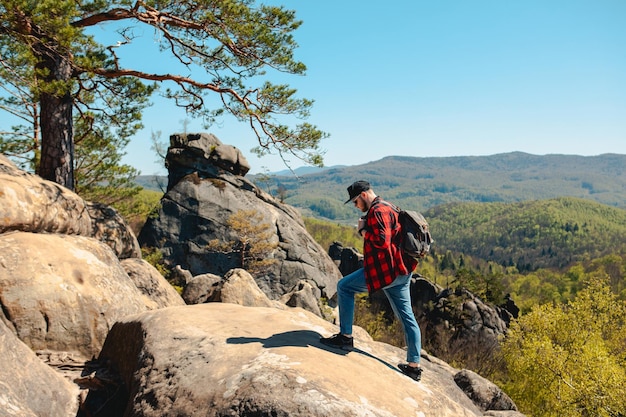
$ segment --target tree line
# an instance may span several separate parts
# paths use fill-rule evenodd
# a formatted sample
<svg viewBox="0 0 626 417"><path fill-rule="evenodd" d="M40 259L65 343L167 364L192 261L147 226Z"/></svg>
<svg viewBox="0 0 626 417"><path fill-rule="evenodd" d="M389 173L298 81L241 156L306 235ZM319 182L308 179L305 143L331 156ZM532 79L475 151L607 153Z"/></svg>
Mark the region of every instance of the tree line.
<svg viewBox="0 0 626 417"><path fill-rule="evenodd" d="M449 250L476 258L491 261L505 267L511 267L520 272L531 272L541 268L565 268L576 262L598 258L608 254L623 252L626 248L623 237L626 233L626 210L605 205L588 200L565 197L555 199L514 203L462 203L446 204L429 209L425 214L431 225L431 229L439 250Z"/></svg>

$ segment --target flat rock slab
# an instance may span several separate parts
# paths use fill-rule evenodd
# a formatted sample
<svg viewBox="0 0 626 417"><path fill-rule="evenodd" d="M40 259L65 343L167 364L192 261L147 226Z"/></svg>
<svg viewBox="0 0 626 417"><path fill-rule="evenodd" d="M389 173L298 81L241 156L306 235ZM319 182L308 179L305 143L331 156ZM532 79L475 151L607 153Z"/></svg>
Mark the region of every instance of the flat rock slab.
<svg viewBox="0 0 626 417"><path fill-rule="evenodd" d="M204 416L382 416L388 417L397 416L479 416L484 415L457 386L452 377L458 370L425 354L423 379L418 383L403 375L395 366L404 361L406 353L402 349L374 341L361 330L355 334L355 350L348 352L327 347L319 343L320 336L327 336L337 331L336 326L301 308L283 310L261 307L247 307L225 303L211 303L155 310L126 317L114 325L107 338L99 358L102 363L108 360L118 371L127 388L125 416L153 417L167 415Z"/></svg>

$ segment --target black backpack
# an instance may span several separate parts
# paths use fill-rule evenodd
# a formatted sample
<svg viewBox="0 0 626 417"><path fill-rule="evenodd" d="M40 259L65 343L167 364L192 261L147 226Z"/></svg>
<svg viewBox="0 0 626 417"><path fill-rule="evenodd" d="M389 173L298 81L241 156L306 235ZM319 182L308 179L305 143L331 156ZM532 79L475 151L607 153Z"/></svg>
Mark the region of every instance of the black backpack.
<svg viewBox="0 0 626 417"><path fill-rule="evenodd" d="M409 256L417 259L425 257L429 252L433 240L429 230L429 224L421 213L415 211L403 210L390 203L384 202L394 208L398 213L398 217L401 229L401 239L399 243L402 250Z"/></svg>
<svg viewBox="0 0 626 417"><path fill-rule="evenodd" d="M433 240L429 231L429 226L426 220L422 214L414 211L399 210L399 220L401 227L402 240L401 245L402 250L409 256L415 258L423 258L429 253L431 244Z"/></svg>

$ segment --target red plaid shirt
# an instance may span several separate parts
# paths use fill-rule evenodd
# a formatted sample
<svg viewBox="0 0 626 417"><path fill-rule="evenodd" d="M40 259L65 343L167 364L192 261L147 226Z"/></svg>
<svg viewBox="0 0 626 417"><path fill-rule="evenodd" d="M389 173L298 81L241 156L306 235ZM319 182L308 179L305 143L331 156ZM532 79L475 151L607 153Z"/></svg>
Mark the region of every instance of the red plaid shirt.
<svg viewBox="0 0 626 417"><path fill-rule="evenodd" d="M398 214L391 205L383 203L380 197L376 197L366 215L366 226L362 234L364 238L364 269L367 287L370 293L379 290L393 282L397 276L404 275L411 273L417 265L417 260L403 254L398 244L400 237L400 225L398 221Z"/></svg>

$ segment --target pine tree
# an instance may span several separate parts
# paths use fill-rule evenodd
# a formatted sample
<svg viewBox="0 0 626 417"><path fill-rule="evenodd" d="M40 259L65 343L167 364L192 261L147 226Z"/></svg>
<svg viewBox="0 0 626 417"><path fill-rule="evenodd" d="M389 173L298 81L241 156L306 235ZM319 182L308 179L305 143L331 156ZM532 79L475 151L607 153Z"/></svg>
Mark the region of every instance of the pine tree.
<svg viewBox="0 0 626 417"><path fill-rule="evenodd" d="M137 127L132 123L123 123L124 115L136 121L157 84L166 86L163 94L185 109L190 116L202 118L209 125L225 114L247 123L258 139L256 151L260 156L275 150L282 156L293 155L311 164L322 165L319 141L327 135L314 126L304 122L291 127L285 122L284 116L292 115L300 119L307 118L313 101L295 97L296 90L286 85L274 85L268 79L271 73L305 74L305 64L294 59L294 50L297 46L292 34L300 25L293 12L278 6L257 5L251 0L203 0L188 2L183 0L161 3L150 1L127 2L47 0L24 2L20 0L0 0L0 82L3 86L12 82L33 101L27 100L23 104L37 103L37 127L41 137L37 172L41 176L74 190L75 184L74 168L75 148L74 125L77 116L86 124L90 115L100 114L121 129ZM122 51L134 45L143 31L159 43L158 56L144 62L157 62L168 59L179 63L180 72L159 72L159 68L126 68ZM118 42L98 41L99 33L92 28L117 26Z"/></svg>
<svg viewBox="0 0 626 417"><path fill-rule="evenodd" d="M247 270L250 274L254 275L262 273L265 269L275 263L276 259L270 256L277 247L279 242L275 238L275 231L271 223L264 222L264 216L259 212L255 210L239 210L231 215L226 222L236 236L235 240L221 242L217 240L213 240L207 245L210 250L223 252L236 253L239 258L240 267Z"/></svg>

